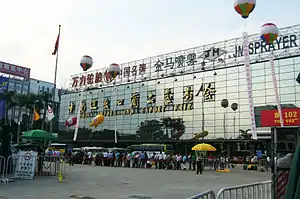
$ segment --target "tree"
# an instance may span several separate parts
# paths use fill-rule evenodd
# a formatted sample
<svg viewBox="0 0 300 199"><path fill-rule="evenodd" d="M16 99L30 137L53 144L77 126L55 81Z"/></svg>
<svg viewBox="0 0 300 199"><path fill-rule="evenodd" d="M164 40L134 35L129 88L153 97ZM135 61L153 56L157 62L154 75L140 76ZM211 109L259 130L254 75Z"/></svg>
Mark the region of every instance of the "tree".
<svg viewBox="0 0 300 199"><path fill-rule="evenodd" d="M178 139L183 135L185 131L185 127L184 122L182 118L174 118L166 117L168 118L163 118L162 121L163 128L167 129L166 130L166 137L169 138L174 139ZM169 131L171 131L171 136L169 136Z"/></svg>
<svg viewBox="0 0 300 199"><path fill-rule="evenodd" d="M239 132L240 130L240 135L236 138L239 139L251 139L252 135L249 135L248 132L252 129L248 129L246 130L240 129Z"/></svg>
<svg viewBox="0 0 300 199"><path fill-rule="evenodd" d="M145 121L140 123L139 129L137 132L137 138L138 136L140 140L162 140L163 138L163 134L162 127L163 127L162 123L157 120L145 120Z"/></svg>
<svg viewBox="0 0 300 199"><path fill-rule="evenodd" d="M172 128L172 124L173 122L171 117L166 117L168 118L162 118L162 124L164 129L165 127L166 133L166 135L169 139L169 130L173 129Z"/></svg>

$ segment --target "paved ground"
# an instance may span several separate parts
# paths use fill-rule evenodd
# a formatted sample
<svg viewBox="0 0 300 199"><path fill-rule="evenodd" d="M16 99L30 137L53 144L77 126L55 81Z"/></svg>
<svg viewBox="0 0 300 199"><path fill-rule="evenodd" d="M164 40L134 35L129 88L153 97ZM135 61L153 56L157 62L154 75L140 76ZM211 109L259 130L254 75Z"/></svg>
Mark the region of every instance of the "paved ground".
<svg viewBox="0 0 300 199"><path fill-rule="evenodd" d="M229 173L221 173L217 174L211 171L205 171L203 175L196 175L191 171L181 171L165 170L145 169L123 168L96 167L92 166L76 166L71 168L67 177L64 183L59 183L56 178L48 177L39 177L32 181L19 180L9 184L0 184L0 199L70 199L72 195L89 196L96 199L122 199L139 198L134 195L143 195L153 199L184 199L197 193L211 189L218 190L224 187L268 180L271 178L269 173L263 173L255 171L243 171L236 169Z"/></svg>

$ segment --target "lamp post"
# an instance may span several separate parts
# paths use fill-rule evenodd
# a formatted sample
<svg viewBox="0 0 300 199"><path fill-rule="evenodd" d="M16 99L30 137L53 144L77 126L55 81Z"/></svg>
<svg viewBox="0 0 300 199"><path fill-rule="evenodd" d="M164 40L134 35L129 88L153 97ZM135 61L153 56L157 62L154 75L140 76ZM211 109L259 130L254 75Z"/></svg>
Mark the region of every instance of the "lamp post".
<svg viewBox="0 0 300 199"><path fill-rule="evenodd" d="M236 127L235 122L236 122L235 117L235 112L238 108L238 104L236 103L232 103L231 105L231 109L234 111L233 122L234 135L234 139L236 139L236 137L235 132L236 134L235 129L235 125Z"/></svg>
<svg viewBox="0 0 300 199"><path fill-rule="evenodd" d="M223 116L223 124L224 136L225 140L227 138L226 125L226 108L228 108L229 103L227 99L223 99L221 102L221 106L225 109Z"/></svg>
<svg viewBox="0 0 300 199"><path fill-rule="evenodd" d="M117 100L116 83L116 78L120 73L120 66L118 64L114 63L110 64L108 71L110 75L110 77L114 80L113 83L113 92L115 92L115 111L116 113L117 106L116 102ZM117 115L115 115L116 119L115 117L114 126L114 142L116 145L118 141L117 134Z"/></svg>

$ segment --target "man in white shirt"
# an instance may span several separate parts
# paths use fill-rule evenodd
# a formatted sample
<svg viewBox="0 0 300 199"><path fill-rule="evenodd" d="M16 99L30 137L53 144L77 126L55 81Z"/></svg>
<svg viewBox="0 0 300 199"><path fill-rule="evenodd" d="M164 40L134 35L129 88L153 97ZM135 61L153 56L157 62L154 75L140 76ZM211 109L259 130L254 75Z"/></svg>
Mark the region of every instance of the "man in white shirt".
<svg viewBox="0 0 300 199"><path fill-rule="evenodd" d="M104 165L105 166L109 165L108 164L107 160L108 156L108 154L105 150L105 152L103 152L103 157L104 161L103 159Z"/></svg>
<svg viewBox="0 0 300 199"><path fill-rule="evenodd" d="M161 151L158 155L159 167L159 169L162 169L163 165L163 157L164 157Z"/></svg>
<svg viewBox="0 0 300 199"><path fill-rule="evenodd" d="M176 163L177 165L176 166L177 170L181 170L181 166L182 156L179 154L177 154L176 157Z"/></svg>
<svg viewBox="0 0 300 199"><path fill-rule="evenodd" d="M156 170L158 168L159 156L159 155L157 152L154 156L155 166Z"/></svg>
<svg viewBox="0 0 300 199"><path fill-rule="evenodd" d="M89 164L91 165L93 157L92 156L92 152L90 150L87 154Z"/></svg>

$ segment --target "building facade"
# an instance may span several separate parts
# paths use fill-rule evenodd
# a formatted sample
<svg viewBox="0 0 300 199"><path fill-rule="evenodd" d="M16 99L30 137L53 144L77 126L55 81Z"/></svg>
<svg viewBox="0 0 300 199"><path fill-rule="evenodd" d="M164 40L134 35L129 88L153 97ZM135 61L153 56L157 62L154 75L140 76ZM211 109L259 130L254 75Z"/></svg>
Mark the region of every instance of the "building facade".
<svg viewBox="0 0 300 199"><path fill-rule="evenodd" d="M90 71L86 73L73 75L70 84L71 92L66 93L61 96L60 113L60 123L62 124L70 117L76 117L82 88L84 89L82 98L81 115L78 127L89 129L102 140L107 139L113 141L113 131L117 130L118 140L129 140L133 139L142 141L149 140L193 140L198 133L209 133L204 139L236 139L244 132L249 132L251 122L250 120L248 94L243 53L242 38L234 39L157 56L123 64L121 64L121 74L113 81L106 69ZM261 125L261 110L275 110L274 114L270 116L270 120L276 120L276 105L269 58L272 51L275 59L276 74L282 108L294 108L291 112L295 117L292 121L287 110L285 119L290 120L290 125L300 125L295 118L299 118L300 113L296 107L300 107L300 86L296 81L300 68L300 25L280 29L280 36L273 45L268 45L260 40L257 34L249 36L249 48L252 78L253 101L255 108L256 123L258 132L270 132L270 127ZM100 113L105 116L104 122L96 128L89 127L93 117ZM61 130L66 129L61 125Z"/></svg>

